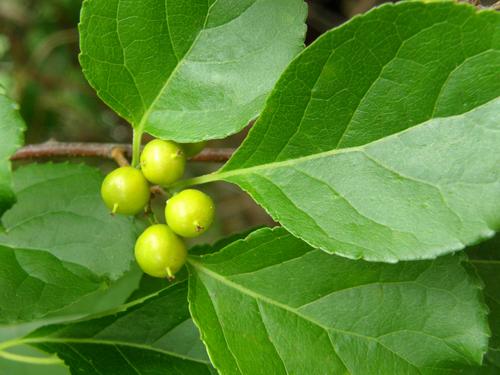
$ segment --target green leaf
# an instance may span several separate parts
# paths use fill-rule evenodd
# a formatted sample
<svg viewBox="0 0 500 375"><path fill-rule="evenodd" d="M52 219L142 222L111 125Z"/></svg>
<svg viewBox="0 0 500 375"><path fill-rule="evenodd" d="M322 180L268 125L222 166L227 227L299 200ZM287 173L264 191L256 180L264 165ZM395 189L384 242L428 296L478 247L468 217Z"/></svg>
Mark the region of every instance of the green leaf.
<svg viewBox="0 0 500 375"><path fill-rule="evenodd" d="M484 293L487 304L489 308L489 322L492 333L489 344L490 350L487 356L487 362L496 367L496 372L500 371L500 292L499 288L500 282L500 236L498 235L492 239L478 246L470 248L467 252L470 258L470 262L476 270L484 284Z"/></svg>
<svg viewBox="0 0 500 375"><path fill-rule="evenodd" d="M80 60L86 77L102 99L141 133L143 129L158 137L184 142L194 142L204 139L221 138L238 131L261 111L266 96L289 61L302 49L305 30L306 7L303 0L174 0L160 1L86 0L83 5L80 28L81 54Z"/></svg>
<svg viewBox="0 0 500 375"><path fill-rule="evenodd" d="M472 6L448 2L430 3L411 2L383 6L324 35L292 62L278 83L264 111L242 146L220 172L193 180L185 184L222 180L237 184L245 190L290 232L316 247L351 258L393 262L400 260L431 258L454 251L493 235L500 225L500 124L498 120L500 87L500 14L492 12L476 12Z"/></svg>
<svg viewBox="0 0 500 375"><path fill-rule="evenodd" d="M84 267L68 262L64 262L45 251L5 247L0 245L0 290L2 297L0 301L0 322L30 321L47 313L61 308L98 289L102 281Z"/></svg>
<svg viewBox="0 0 500 375"><path fill-rule="evenodd" d="M25 125L18 111L17 104L5 96L0 93L0 215L14 203L15 197L12 189L10 156L23 144L23 133L25 129Z"/></svg>
<svg viewBox="0 0 500 375"><path fill-rule="evenodd" d="M485 307L481 302L478 280L461 266L462 256L442 257L432 261L402 262L394 265L351 260L326 254L309 246L279 227L274 230L264 229L255 232L244 240L237 241L214 255L190 258L190 307L193 318L200 329L214 366L223 374L436 374L451 373L462 364L479 364L487 348L488 332Z"/></svg>
<svg viewBox="0 0 500 375"><path fill-rule="evenodd" d="M107 374L158 374L163 373L184 375L191 374L213 374L213 370L208 359L204 348L199 338L199 334L189 315L187 300L187 282L175 285L154 296L125 305L122 311L113 312L98 318L72 323L44 327L10 345L28 344L50 353L56 353L71 369L74 374L98 375Z"/></svg>
<svg viewBox="0 0 500 375"><path fill-rule="evenodd" d="M68 164L43 164L24 167L16 171L14 181L18 202L14 207L3 216L2 220L7 233L0 236L1 243L24 248L46 249L59 259L84 266L99 276L105 276L112 280L116 280L129 268L133 258L133 248L138 232L133 218L121 216L112 217L100 198L100 187L103 177L99 170L84 165Z"/></svg>
<svg viewBox="0 0 500 375"><path fill-rule="evenodd" d="M46 325L64 322L82 318L87 315L101 313L124 304L127 298L137 286L140 277L142 273L137 267L133 267L121 278L112 284L106 289L100 289L93 293L86 296L77 302L63 309L35 321L15 325L12 324L0 326L0 348L3 341L13 340L24 336L38 328ZM59 364L50 366L9 360L0 358L0 374L39 375L66 375L70 374L69 369L63 364ZM14 353L26 356L33 356L38 357L46 355L38 349L24 345L19 345L12 349Z"/></svg>
<svg viewBox="0 0 500 375"><path fill-rule="evenodd" d="M112 217L102 202L99 193L102 176L98 170L83 165L61 164L38 165L34 164L20 169L14 173L14 186L18 201L2 218L6 233L0 234L0 257L4 266L0 271L0 293L5 297L0 300L0 321L28 321L40 317L69 305L119 279L130 267L133 257L133 248L138 229L133 219L122 217Z"/></svg>
<svg viewBox="0 0 500 375"><path fill-rule="evenodd" d="M131 269L125 273L122 277L91 294L86 296L75 303L46 317L47 318L53 318L57 319L61 322L85 317L91 315L104 312L121 305L128 301L130 296L138 287L143 273L136 264L132 264Z"/></svg>

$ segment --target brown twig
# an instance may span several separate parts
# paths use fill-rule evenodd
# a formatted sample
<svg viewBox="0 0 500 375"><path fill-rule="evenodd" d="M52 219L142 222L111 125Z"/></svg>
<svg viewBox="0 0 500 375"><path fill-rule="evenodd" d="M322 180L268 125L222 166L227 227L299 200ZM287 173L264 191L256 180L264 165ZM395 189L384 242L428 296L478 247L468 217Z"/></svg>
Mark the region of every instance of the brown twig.
<svg viewBox="0 0 500 375"><path fill-rule="evenodd" d="M122 156L131 158L132 154L132 147L128 144L104 143L71 143L50 141L45 143L25 146L17 151L10 159L14 161L30 159L66 157L92 157L110 159L115 159L113 150L117 149L121 150ZM225 162L230 158L235 149L225 148L208 148L189 160L203 162Z"/></svg>
<svg viewBox="0 0 500 375"><path fill-rule="evenodd" d="M169 195L162 187L157 185L154 185L150 187L150 190L153 195L158 196L168 197Z"/></svg>
<svg viewBox="0 0 500 375"><path fill-rule="evenodd" d="M214 162L223 163L229 160L232 155L236 151L231 148L206 148L199 154L191 158L190 160L200 162Z"/></svg>

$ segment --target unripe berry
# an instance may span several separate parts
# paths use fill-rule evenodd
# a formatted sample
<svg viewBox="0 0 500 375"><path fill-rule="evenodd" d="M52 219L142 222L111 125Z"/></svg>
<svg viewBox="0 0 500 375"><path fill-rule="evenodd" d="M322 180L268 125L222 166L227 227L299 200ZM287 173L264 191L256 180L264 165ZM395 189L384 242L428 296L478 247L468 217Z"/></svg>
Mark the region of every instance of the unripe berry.
<svg viewBox="0 0 500 375"><path fill-rule="evenodd" d="M102 184L101 189L101 196L108 208L114 213L129 215L134 215L140 213L146 206L150 197L150 192L148 183L140 171L130 166L118 168L107 175Z"/></svg>
<svg viewBox="0 0 500 375"><path fill-rule="evenodd" d="M207 141L202 141L200 142L194 143L190 143L182 144L182 147L186 156L186 158L189 158L195 156L201 152L206 146L207 145Z"/></svg>
<svg viewBox="0 0 500 375"><path fill-rule="evenodd" d="M207 230L213 222L215 213L214 203L210 197L201 191L193 189L187 189L175 195L166 202L165 214L167 223L174 232L184 237L197 237Z"/></svg>
<svg viewBox="0 0 500 375"><path fill-rule="evenodd" d="M153 277L164 278L173 278L175 274L179 271L186 262L187 254L187 250L185 245L182 240L178 237L173 232L167 225L161 224L157 224L146 229L138 238L135 247L135 258L141 269L147 274Z"/></svg>
<svg viewBox="0 0 500 375"><path fill-rule="evenodd" d="M162 186L166 186L180 179L184 173L186 158L183 149L176 142L166 141L157 139L150 142L145 146L140 158L141 168L144 175L151 183L157 184Z"/></svg>

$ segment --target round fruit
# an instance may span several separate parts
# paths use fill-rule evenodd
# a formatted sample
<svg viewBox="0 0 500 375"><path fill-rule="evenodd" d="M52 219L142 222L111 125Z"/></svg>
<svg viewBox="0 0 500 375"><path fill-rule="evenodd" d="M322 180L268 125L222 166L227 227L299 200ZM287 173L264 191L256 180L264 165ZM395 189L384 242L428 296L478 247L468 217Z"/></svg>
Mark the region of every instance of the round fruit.
<svg viewBox="0 0 500 375"><path fill-rule="evenodd" d="M150 142L145 146L140 158L141 168L144 175L150 182L163 186L169 185L181 178L184 173L186 158L183 149L179 145L174 142L156 139Z"/></svg>
<svg viewBox="0 0 500 375"><path fill-rule="evenodd" d="M213 222L215 210L213 201L209 196L199 190L191 189L187 189L177 194L167 201L165 212L167 223L174 232L184 237L194 237L198 236L207 230Z"/></svg>
<svg viewBox="0 0 500 375"><path fill-rule="evenodd" d="M164 278L173 278L175 273L179 271L186 261L187 253L186 247L182 240L178 237L173 232L167 225L161 224L157 224L146 229L139 237L135 246L135 258L141 269L147 274L153 277Z"/></svg>
<svg viewBox="0 0 500 375"><path fill-rule="evenodd" d="M198 154L206 147L207 143L207 141L203 141L195 143L190 143L182 144L182 147L187 158L193 157L194 156Z"/></svg>
<svg viewBox="0 0 500 375"><path fill-rule="evenodd" d="M150 192L148 183L140 171L130 166L118 168L107 175L102 184L101 189L101 196L108 208L114 213L129 215L135 215L142 211L146 206L150 197Z"/></svg>

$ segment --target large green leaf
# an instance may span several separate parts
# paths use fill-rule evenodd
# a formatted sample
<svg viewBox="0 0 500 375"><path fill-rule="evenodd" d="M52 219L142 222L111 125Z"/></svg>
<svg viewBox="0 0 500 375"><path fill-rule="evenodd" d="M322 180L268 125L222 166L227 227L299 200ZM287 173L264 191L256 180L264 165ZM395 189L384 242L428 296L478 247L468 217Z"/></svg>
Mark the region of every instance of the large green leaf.
<svg viewBox="0 0 500 375"><path fill-rule="evenodd" d="M56 353L70 368L73 374L99 375L106 374L162 374L197 375L214 373L199 337L198 331L190 319L187 300L187 283L183 282L166 289L160 293L124 306L121 310L93 319L72 323L49 326L39 329L21 340L15 341L10 345L28 344L50 353Z"/></svg>
<svg viewBox="0 0 500 375"><path fill-rule="evenodd" d="M82 54L80 59L86 77L102 99L140 132L144 129L157 137L186 142L222 137L238 131L260 112L266 96L287 64L302 49L305 27L306 7L303 0L173 0L128 1L122 0L85 0L83 7L80 29Z"/></svg>
<svg viewBox="0 0 500 375"><path fill-rule="evenodd" d="M190 258L190 307L194 320L200 329L214 366L223 374L417 374L451 374L462 364L479 364L487 348L488 332L485 307L482 303L477 278L462 267L460 256L446 256L432 261L402 262L394 265L351 260L330 255L315 249L280 228L260 230L213 255Z"/></svg>
<svg viewBox="0 0 500 375"><path fill-rule="evenodd" d="M3 267L0 272L0 321L26 321L41 317L48 313L62 308L101 288L106 288L109 283L118 280L130 267L133 257L133 247L138 229L133 219L122 217L112 217L102 202L99 193L102 176L98 170L83 165L65 164L52 164L38 165L34 164L17 170L14 175L14 186L18 201L2 218L6 233L0 234L0 255Z"/></svg>
<svg viewBox="0 0 500 375"><path fill-rule="evenodd" d="M12 190L11 177L11 165L9 160L11 155L21 146L23 139L22 135L25 129L25 125L18 111L17 105L7 97L0 93L0 217L4 211L10 207L15 200L14 194Z"/></svg>
<svg viewBox="0 0 500 375"><path fill-rule="evenodd" d="M290 232L316 247L351 258L393 262L399 260L430 258L462 248L483 238L491 237L500 226L500 125L498 120L500 87L500 14L488 11L479 13L469 5L446 2L429 3L409 2L383 6L326 34L295 59L279 81L262 115L239 150L220 172L194 180L189 183L223 180L235 183L245 190Z"/></svg>

